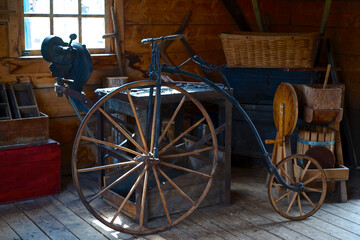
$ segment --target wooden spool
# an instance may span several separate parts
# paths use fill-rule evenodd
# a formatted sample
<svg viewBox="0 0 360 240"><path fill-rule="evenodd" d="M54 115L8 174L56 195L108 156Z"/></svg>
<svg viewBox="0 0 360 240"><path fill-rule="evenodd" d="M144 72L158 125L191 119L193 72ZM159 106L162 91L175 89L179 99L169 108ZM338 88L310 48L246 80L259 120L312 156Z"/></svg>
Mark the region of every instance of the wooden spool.
<svg viewBox="0 0 360 240"><path fill-rule="evenodd" d="M298 117L298 101L296 93L294 87L289 83L281 83L277 89L274 97L273 104L273 115L275 124L277 131L276 140L266 140L267 145L275 142L272 157L272 162L275 164L279 163L283 159L291 154L291 148L289 136L294 130L296 126Z"/></svg>
<svg viewBox="0 0 360 240"><path fill-rule="evenodd" d="M294 87L289 83L281 83L277 89L274 97L273 104L273 115L276 128L278 133L282 136L287 136L291 134L294 130L296 126L298 117L298 101L296 93ZM281 117L283 119L281 122Z"/></svg>

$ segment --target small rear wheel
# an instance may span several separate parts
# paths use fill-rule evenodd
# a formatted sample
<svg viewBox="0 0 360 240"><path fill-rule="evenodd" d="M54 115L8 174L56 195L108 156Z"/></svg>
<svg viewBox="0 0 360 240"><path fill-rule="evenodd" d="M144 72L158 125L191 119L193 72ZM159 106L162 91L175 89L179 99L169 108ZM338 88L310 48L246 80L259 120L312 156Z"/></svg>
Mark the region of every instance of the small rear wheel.
<svg viewBox="0 0 360 240"><path fill-rule="evenodd" d="M284 188L276 179L274 173L271 174L268 184L268 194L271 204L278 213L284 217L293 220L299 220L304 219L314 214L320 208L324 201L327 191L327 185L325 172L316 160L306 155L291 155L280 162L276 167L280 175L288 185L294 187L294 186L299 187L299 191L295 191Z"/></svg>

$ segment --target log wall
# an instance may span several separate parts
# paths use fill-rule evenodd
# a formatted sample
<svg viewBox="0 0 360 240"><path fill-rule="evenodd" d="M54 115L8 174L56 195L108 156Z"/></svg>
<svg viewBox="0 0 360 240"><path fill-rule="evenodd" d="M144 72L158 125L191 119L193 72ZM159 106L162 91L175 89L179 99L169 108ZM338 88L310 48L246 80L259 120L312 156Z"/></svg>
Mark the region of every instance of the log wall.
<svg viewBox="0 0 360 240"><path fill-rule="evenodd" d="M191 11L190 19L184 31L187 36L186 40L196 54L215 64L223 64L225 61L220 40L218 34L222 32L236 30L236 26L230 15L226 10L221 0L179 0L175 1L163 0L115 0L114 5L120 32L121 43L126 65L125 70L131 81L146 78L146 71L150 60L149 46L140 44L142 38L173 34L179 28L187 11ZM53 91L53 85L55 81L48 68L49 64L39 57L14 57L14 44L19 41L9 33L14 15L14 10L13 1L0 1L0 82L12 83L19 82L31 82L41 111L50 116L50 137L60 142L62 147L62 167L63 173L69 173L71 150L76 130L79 124L72 109L64 98L58 98ZM360 116L360 81L358 77L360 70L360 48L358 44L360 33L360 1L339 1L333 0L325 36L332 39L334 46L336 64L343 68L341 75L347 86L346 97L353 129L359 133L360 130L357 123ZM319 31L321 22L323 8L325 1L311 0L258 0L262 13L269 13L272 32L298 32ZM84 89L89 96L95 89L100 87L103 78L107 76L118 76L117 63L115 55L93 56L94 66L94 73ZM175 41L166 51L167 55L175 64L179 64L190 56L186 49L179 41ZM252 30L257 31L255 18L250 0L237 0L239 5ZM195 66L189 64L188 69L200 73L199 69ZM355 135L356 141L360 144L360 134Z"/></svg>

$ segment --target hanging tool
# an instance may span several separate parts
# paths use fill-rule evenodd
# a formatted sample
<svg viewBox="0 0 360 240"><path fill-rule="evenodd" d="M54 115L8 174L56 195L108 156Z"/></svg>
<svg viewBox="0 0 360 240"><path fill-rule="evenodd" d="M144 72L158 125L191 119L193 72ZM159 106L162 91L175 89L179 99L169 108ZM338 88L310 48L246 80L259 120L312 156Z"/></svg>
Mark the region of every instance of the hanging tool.
<svg viewBox="0 0 360 240"><path fill-rule="evenodd" d="M320 34L323 35L325 34L325 31L327 24L329 14L331 5L331 0L326 0L323 14L323 17L320 29Z"/></svg>
<svg viewBox="0 0 360 240"><path fill-rule="evenodd" d="M160 49L160 54L164 61L170 65L174 65L171 61L167 56L165 52L165 51L171 44L174 40L167 40L166 42L161 45L159 51ZM187 11L185 16L183 19L182 23L179 28L175 31L173 35L178 34L184 33L183 32L189 20L191 13L191 11Z"/></svg>
<svg viewBox="0 0 360 240"><path fill-rule="evenodd" d="M331 5L331 0L326 0L323 13L323 16L320 28L320 37L324 37L327 24L329 14ZM315 61L315 64L319 63L320 55L323 43L323 41L321 38L318 45L318 51L316 55Z"/></svg>
<svg viewBox="0 0 360 240"><path fill-rule="evenodd" d="M358 165L358 161L356 153L354 146L352 137L351 133L349 120L347 116L348 116L346 109L348 108L344 107L343 110L343 120L341 124L342 131L345 135L348 151L349 156L351 156L356 169L360 169L360 166ZM330 39L327 39L327 55L329 63L330 65L331 63L332 68L331 72L332 80L335 83L339 83L337 74L335 69L335 65L333 57L332 47L331 44Z"/></svg>
<svg viewBox="0 0 360 240"><path fill-rule="evenodd" d="M171 44L174 40L167 40L166 42L161 45L159 50L160 52L161 57L165 60L164 61L170 65L174 65L171 61L167 56L165 52L165 51ZM187 11L182 23L178 29L173 35L177 34L181 34L184 30L189 20L191 13L191 11ZM195 55L194 51L193 51L184 38L180 38L181 41L191 56L192 57L196 56ZM210 77L203 69L201 69L204 74L207 78L211 78ZM178 80L182 80L180 76L177 75Z"/></svg>
<svg viewBox="0 0 360 240"><path fill-rule="evenodd" d="M225 7L230 14L232 18L236 24L240 31L251 31L251 29L245 17L236 0L222 0L223 3Z"/></svg>
<svg viewBox="0 0 360 240"><path fill-rule="evenodd" d="M267 28L267 32L271 32L271 28L270 21L269 13L265 13L264 15L266 27Z"/></svg>
<svg viewBox="0 0 360 240"><path fill-rule="evenodd" d="M260 32L265 32L261 14L258 2L258 0L252 0L252 4L253 6L256 19L257 24Z"/></svg>
<svg viewBox="0 0 360 240"><path fill-rule="evenodd" d="M122 64L122 59L120 47L120 42L118 30L113 7L111 7L111 14L113 27L114 33L112 33L106 34L102 36L103 39L110 38L115 38L115 50L118 62L119 72L122 77L124 74L124 72Z"/></svg>

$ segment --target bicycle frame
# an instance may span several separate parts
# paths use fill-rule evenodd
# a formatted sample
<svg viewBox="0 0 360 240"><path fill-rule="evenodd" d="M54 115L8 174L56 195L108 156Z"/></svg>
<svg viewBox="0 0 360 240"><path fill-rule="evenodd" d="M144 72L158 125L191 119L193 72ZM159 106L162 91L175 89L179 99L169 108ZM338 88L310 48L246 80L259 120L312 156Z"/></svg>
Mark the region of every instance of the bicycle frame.
<svg viewBox="0 0 360 240"><path fill-rule="evenodd" d="M206 61L198 56L191 57L178 66L170 66L167 64L160 65L160 58L159 47L165 40L174 39L185 37L182 35L172 35L167 37L151 38L142 40L142 44L151 43L151 62L149 68L149 72L150 80L156 81L156 116L155 141L154 156L158 158L158 138L160 131L160 112L159 108L161 103L161 73L176 74L187 76L205 83L221 94L238 109L249 125L254 134L264 156L265 165L269 174L274 173L276 181L281 184L284 188L295 191L302 191L303 186L299 185L292 187L287 184L280 175L276 167L272 162L270 157L271 155L267 151L257 129L248 115L237 100L231 95L229 82L221 71L224 66L218 66L207 63ZM191 59L203 70L207 72L215 71L219 73L224 81L224 85L228 88L229 92L225 91L210 80L206 78L188 71L178 69L190 61ZM149 96L148 112L152 112L153 89L151 88ZM150 126L151 119L148 119L147 126ZM161 41L158 44L157 41Z"/></svg>

